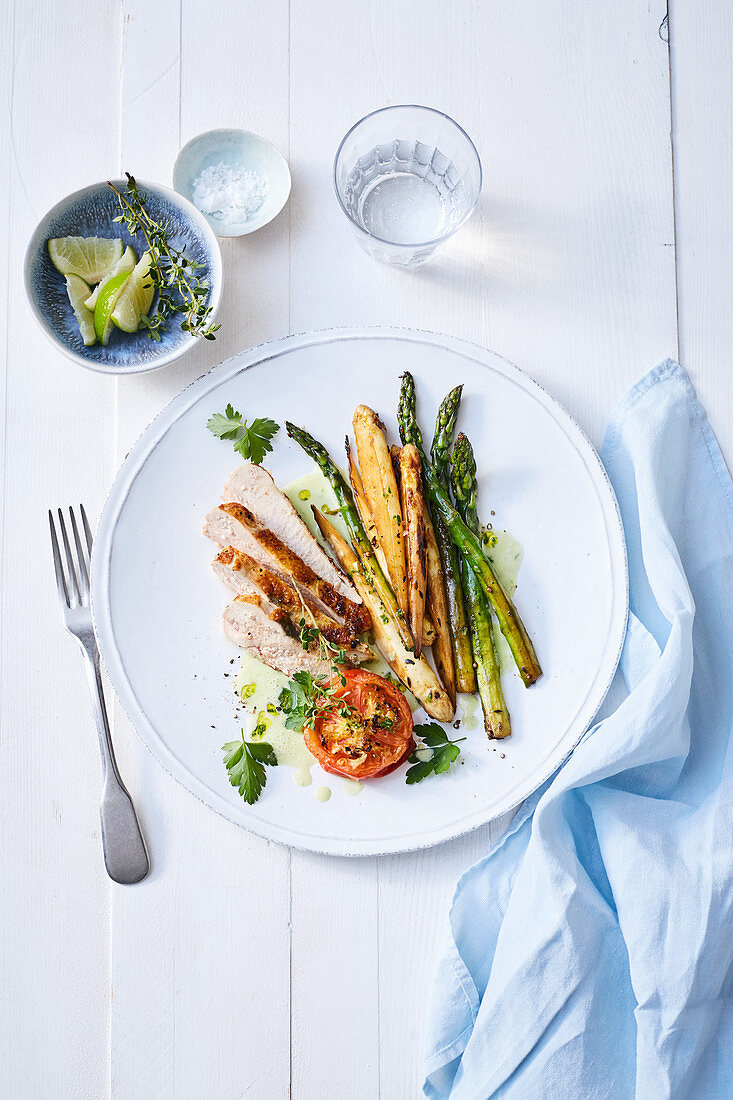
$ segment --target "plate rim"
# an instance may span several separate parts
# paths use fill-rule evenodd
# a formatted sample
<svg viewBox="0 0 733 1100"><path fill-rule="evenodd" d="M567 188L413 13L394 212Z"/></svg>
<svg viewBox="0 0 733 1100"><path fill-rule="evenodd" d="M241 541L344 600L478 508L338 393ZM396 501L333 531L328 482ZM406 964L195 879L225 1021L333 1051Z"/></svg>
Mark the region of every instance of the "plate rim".
<svg viewBox="0 0 733 1100"><path fill-rule="evenodd" d="M271 841L320 854L354 857L398 854L426 849L467 834L516 808L562 767L592 724L612 684L622 652L629 612L629 575L626 543L619 505L607 471L588 436L563 405L538 382L511 361L489 349L462 338L403 326L341 326L302 332L270 340L235 353L182 388L145 427L121 463L106 497L94 537L91 571L91 605L95 633L102 660L121 707L144 745L163 770L208 808L239 827ZM487 812L486 808L423 837L391 845L383 840L305 836L273 823L243 818L223 795L211 790L179 761L139 704L116 645L109 600L109 580L112 545L115 529L134 481L171 426L200 398L197 392L212 388L212 375L234 376L297 348L341 340L399 338L426 343L464 355L486 369L497 369L539 399L580 453L599 494L608 538L612 575L620 571L621 590L614 591L606 656L608 670L561 738L562 753L548 756L543 769ZM569 730L573 730L571 742L565 744Z"/></svg>

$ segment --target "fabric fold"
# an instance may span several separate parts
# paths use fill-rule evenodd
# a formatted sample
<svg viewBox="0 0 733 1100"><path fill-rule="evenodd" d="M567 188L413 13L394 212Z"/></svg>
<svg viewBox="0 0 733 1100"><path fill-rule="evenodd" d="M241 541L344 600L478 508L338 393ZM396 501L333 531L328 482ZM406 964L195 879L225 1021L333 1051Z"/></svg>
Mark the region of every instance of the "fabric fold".
<svg viewBox="0 0 733 1100"><path fill-rule="evenodd" d="M622 701L589 731L556 775L520 809L506 837L458 881L450 913L450 930L434 983L428 1021L424 1091L431 1099L486 1100L490 1097L574 1099L733 1096L733 752L733 485L707 419L682 368L668 360L649 373L620 403L609 428L601 455L617 495L626 533L630 578L629 625L614 689Z"/></svg>

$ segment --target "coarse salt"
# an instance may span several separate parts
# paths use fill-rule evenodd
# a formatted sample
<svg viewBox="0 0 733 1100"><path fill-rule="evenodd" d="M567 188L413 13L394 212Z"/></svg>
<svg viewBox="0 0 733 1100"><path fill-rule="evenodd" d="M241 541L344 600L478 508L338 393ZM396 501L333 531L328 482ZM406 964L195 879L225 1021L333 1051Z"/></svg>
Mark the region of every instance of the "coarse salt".
<svg viewBox="0 0 733 1100"><path fill-rule="evenodd" d="M193 201L200 211L224 222L234 222L245 221L260 208L269 189L269 183L253 169L242 167L234 167L222 162L217 165L210 165L203 170L193 183Z"/></svg>

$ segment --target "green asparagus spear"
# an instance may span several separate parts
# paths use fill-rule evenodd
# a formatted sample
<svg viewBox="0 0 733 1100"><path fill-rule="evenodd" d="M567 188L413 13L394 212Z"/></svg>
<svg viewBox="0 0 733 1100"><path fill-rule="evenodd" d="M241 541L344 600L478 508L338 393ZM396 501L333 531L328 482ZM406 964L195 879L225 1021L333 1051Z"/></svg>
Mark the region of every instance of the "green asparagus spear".
<svg viewBox="0 0 733 1100"><path fill-rule="evenodd" d="M541 669L525 627L514 606L495 577L477 536L469 530L452 504L423 450L422 439L415 415L415 390L413 377L407 372L403 375L398 412L398 420L402 442L413 442L420 452L423 463L424 484L433 507L433 516L442 518L451 538L478 578L484 593L496 615L501 630L507 640L523 681L528 687L541 676Z"/></svg>
<svg viewBox="0 0 733 1100"><path fill-rule="evenodd" d="M449 623L456 675L456 687L459 692L474 693L477 686L465 604L466 596L465 585L462 579L459 551L450 538L444 523L439 517L434 516L434 527L444 575L448 608ZM445 490L449 491L448 469L449 457L463 387L459 385L448 394L439 407L431 453L435 472Z"/></svg>
<svg viewBox="0 0 733 1100"><path fill-rule="evenodd" d="M431 450L431 459L437 476L447 487L447 480L450 451L454 435L456 421L460 405L463 386L459 385L449 392L442 402L437 413L435 432Z"/></svg>
<svg viewBox="0 0 733 1100"><path fill-rule="evenodd" d="M414 642L392 589L377 560L356 508L350 488L324 446L303 429L286 421L287 433L317 464L332 486L343 518L357 554L370 574L373 584L395 624L406 647L413 648Z"/></svg>
<svg viewBox="0 0 733 1100"><path fill-rule="evenodd" d="M489 738L503 738L511 733L510 719L502 691L499 666L494 643L490 611L478 581L471 568L464 561L463 571L472 646L479 692L483 711L485 728ZM452 485L458 511L469 529L478 535L479 527L476 509L476 465L471 443L462 432L456 440L452 453Z"/></svg>

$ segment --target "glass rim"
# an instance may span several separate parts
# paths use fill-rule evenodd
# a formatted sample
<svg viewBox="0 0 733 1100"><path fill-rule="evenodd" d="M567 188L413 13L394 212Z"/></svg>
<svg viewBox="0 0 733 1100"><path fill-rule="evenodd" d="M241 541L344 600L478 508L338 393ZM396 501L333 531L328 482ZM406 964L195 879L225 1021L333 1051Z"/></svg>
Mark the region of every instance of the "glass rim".
<svg viewBox="0 0 733 1100"><path fill-rule="evenodd" d="M483 181L483 169L481 159L475 144L464 128L454 119L446 113L435 108L419 104L404 103L390 105L373 110L355 122L346 133L339 144L334 158L332 176L334 188L339 205L351 224L367 237L393 248L410 250L435 246L447 240L457 232L473 214L481 193ZM439 236L423 242L408 243L391 241L364 228L354 219L342 200L337 181L337 172L342 151L348 139L361 124L377 115L405 109L413 109L439 116L448 122L460 132L468 143L475 156L478 167L479 177L476 196L471 206L459 224Z"/></svg>

